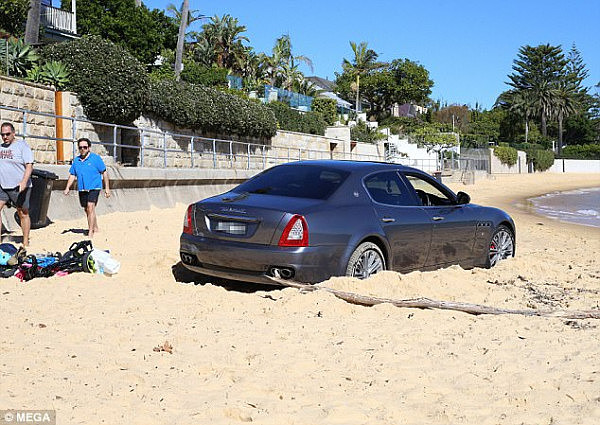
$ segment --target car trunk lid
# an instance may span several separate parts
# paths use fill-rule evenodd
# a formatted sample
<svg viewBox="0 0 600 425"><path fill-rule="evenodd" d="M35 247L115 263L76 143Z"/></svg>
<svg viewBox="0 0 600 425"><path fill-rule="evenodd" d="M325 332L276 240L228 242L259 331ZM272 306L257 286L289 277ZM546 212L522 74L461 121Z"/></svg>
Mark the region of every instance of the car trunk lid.
<svg viewBox="0 0 600 425"><path fill-rule="evenodd" d="M294 214L301 214L309 208L323 202L319 200L259 194L237 193L229 193L205 200L196 204L194 215L194 234L209 238L267 245L276 243L286 223L282 223L287 214L289 219Z"/></svg>

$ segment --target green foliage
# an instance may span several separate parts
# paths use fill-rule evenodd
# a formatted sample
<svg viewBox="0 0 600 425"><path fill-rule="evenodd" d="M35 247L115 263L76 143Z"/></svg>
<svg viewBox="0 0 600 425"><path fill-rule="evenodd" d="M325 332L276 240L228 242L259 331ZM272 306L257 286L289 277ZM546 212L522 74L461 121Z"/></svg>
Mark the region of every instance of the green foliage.
<svg viewBox="0 0 600 425"><path fill-rule="evenodd" d="M312 110L321 114L328 125L332 125L335 123L337 116L337 104L334 99L326 98L320 98L318 97L313 99L312 106Z"/></svg>
<svg viewBox="0 0 600 425"><path fill-rule="evenodd" d="M321 114L313 112L302 113L292 109L286 103L280 102L272 102L267 105L274 114L277 120L278 127L283 130L291 131L310 134L324 135L325 131L326 123Z"/></svg>
<svg viewBox="0 0 600 425"><path fill-rule="evenodd" d="M418 142L426 147L428 151L434 151L438 152L458 145L460 141L458 141L455 133L442 132L434 125L429 124L425 126L418 128L413 131L412 135Z"/></svg>
<svg viewBox="0 0 600 425"><path fill-rule="evenodd" d="M381 119L387 110L395 103L403 104L407 103L422 104L426 103L431 92L433 81L429 79L429 72L421 65L407 59L397 59L389 63L378 63L372 62L376 59L376 55L370 61L360 72L359 88L361 98L368 100L371 105L370 115ZM336 91L345 99L349 101L355 101L357 86L357 71L346 59L344 65L344 71L340 74L336 73Z"/></svg>
<svg viewBox="0 0 600 425"><path fill-rule="evenodd" d="M163 48L175 48L178 34L178 27L173 19L168 17L161 11L155 9L151 11L145 6L136 7L134 0L77 0L77 19L78 33L86 35L98 35L115 43L127 48L134 56L144 64L152 64Z"/></svg>
<svg viewBox="0 0 600 425"><path fill-rule="evenodd" d="M392 61L389 68L393 75L396 86L395 91L395 97L394 101L400 104L411 103L422 105L426 103L429 98L434 82L430 79L428 70L423 66L407 59L397 59Z"/></svg>
<svg viewBox="0 0 600 425"><path fill-rule="evenodd" d="M360 120L356 125L351 128L351 139L359 142L368 143L376 143L377 141L385 139L387 137L383 134L376 128L372 128L368 127L366 123Z"/></svg>
<svg viewBox="0 0 600 425"><path fill-rule="evenodd" d="M25 25L30 5L30 0L3 0L0 3L0 32L4 31L13 36L18 37L24 34Z"/></svg>
<svg viewBox="0 0 600 425"><path fill-rule="evenodd" d="M221 87L225 88L228 87L227 77L228 73L227 69L215 67L207 67L191 60L184 60L184 67L181 73L181 79L189 83L213 87Z"/></svg>
<svg viewBox="0 0 600 425"><path fill-rule="evenodd" d="M508 146L496 146L494 149L494 154L500 161L502 163L510 167L516 164L518 159L518 153L516 149Z"/></svg>
<svg viewBox="0 0 600 425"><path fill-rule="evenodd" d="M532 149L527 151L527 163L533 163L535 170L542 172L547 170L553 165L555 157L553 152L549 150Z"/></svg>
<svg viewBox="0 0 600 425"><path fill-rule="evenodd" d="M46 46L43 51L43 56L49 60L58 60L64 63L70 74L69 82L66 88L77 93L83 105L86 115L89 119L120 124L129 124L140 115L148 97L148 78L143 65L124 48L97 36L86 36L78 40Z"/></svg>
<svg viewBox="0 0 600 425"><path fill-rule="evenodd" d="M208 87L182 82L165 80L151 83L149 101L144 111L173 123L179 126L198 130L204 133L211 133L258 137L272 137L276 132L276 122L273 113L263 105Z"/></svg>
<svg viewBox="0 0 600 425"><path fill-rule="evenodd" d="M584 145L574 145L563 148L562 155L563 158L578 159L591 159L600 160L600 144L586 144Z"/></svg>
<svg viewBox="0 0 600 425"><path fill-rule="evenodd" d="M64 89L69 83L69 79L70 73L63 63L56 61L45 62L42 66L37 66L28 71L27 76L28 80L52 86L59 91Z"/></svg>
<svg viewBox="0 0 600 425"><path fill-rule="evenodd" d="M424 126L425 124L422 120L418 118L404 117L387 117L380 122L380 127L388 127L392 134L403 135L408 135L414 133L415 130Z"/></svg>
<svg viewBox="0 0 600 425"><path fill-rule="evenodd" d="M599 139L599 132L598 121L591 119L587 113L578 113L567 118L565 122L565 133L564 140L567 145L577 144L584 144L593 143Z"/></svg>
<svg viewBox="0 0 600 425"><path fill-rule="evenodd" d="M33 47L27 44L21 39L10 38L7 44L2 42L0 49L0 61L2 70L11 76L24 77L27 75L28 70L32 69L37 64L39 57Z"/></svg>

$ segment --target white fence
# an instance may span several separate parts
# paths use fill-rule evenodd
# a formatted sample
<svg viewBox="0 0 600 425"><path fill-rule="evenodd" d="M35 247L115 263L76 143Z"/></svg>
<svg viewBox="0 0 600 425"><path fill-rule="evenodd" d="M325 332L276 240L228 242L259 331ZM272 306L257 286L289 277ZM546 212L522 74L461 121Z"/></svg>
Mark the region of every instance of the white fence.
<svg viewBox="0 0 600 425"><path fill-rule="evenodd" d="M600 173L600 160L593 160L571 159L555 159L553 166L547 172L560 173Z"/></svg>

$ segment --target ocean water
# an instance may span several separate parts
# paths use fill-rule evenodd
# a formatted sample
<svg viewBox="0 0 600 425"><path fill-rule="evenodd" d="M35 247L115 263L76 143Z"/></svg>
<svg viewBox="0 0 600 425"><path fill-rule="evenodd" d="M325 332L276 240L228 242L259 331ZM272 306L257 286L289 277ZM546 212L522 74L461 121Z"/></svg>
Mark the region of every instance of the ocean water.
<svg viewBox="0 0 600 425"><path fill-rule="evenodd" d="M588 189L581 189L564 192L559 192L547 194L539 197L529 199L531 207L538 213L561 221L596 227L600 227L600 188L590 188Z"/></svg>

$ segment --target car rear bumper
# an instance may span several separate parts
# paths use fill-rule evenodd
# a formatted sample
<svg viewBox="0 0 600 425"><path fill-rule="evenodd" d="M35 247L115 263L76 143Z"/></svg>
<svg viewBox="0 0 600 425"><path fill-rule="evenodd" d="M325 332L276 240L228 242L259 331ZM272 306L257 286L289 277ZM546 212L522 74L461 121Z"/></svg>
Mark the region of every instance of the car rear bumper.
<svg viewBox="0 0 600 425"><path fill-rule="evenodd" d="M283 247L235 242L206 238L182 233L180 240L180 257L185 267L196 272L211 276L234 280L277 285L269 276L272 267L293 269L295 275L289 280L305 283L316 283L327 279L332 276L341 274L345 246L339 245L334 245L307 247Z"/></svg>

